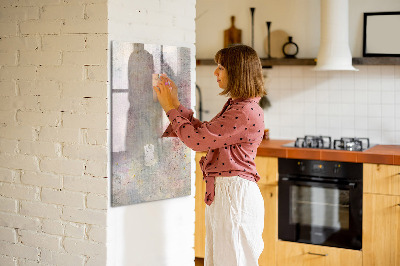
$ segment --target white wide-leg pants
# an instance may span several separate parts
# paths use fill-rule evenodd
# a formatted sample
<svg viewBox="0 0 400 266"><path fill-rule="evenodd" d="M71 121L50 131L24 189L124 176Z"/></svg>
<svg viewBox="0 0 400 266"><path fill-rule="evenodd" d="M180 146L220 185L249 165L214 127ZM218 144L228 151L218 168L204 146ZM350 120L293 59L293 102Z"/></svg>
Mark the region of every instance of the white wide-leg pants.
<svg viewBox="0 0 400 266"><path fill-rule="evenodd" d="M258 186L256 183L237 176L231 177L216 177L215 182L215 197L213 202L210 206L206 206L205 216L206 234L205 257L205 266L258 266L258 259L264 247L262 236L264 225L264 201Z"/></svg>

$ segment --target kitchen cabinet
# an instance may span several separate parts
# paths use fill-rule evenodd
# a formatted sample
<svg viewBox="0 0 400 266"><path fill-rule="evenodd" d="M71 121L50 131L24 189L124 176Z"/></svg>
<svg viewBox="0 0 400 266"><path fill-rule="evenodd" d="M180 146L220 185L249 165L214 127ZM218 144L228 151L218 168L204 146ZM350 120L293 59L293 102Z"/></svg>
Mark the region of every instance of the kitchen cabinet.
<svg viewBox="0 0 400 266"><path fill-rule="evenodd" d="M258 183L261 192L264 199L265 217L264 215L265 224L263 233L264 249L259 259L259 266L276 265L275 257L276 253L277 231L277 204L278 199L277 195L278 167L278 162L277 158L257 156L255 160L257 170L261 177ZM205 252L205 205L204 201L205 185L202 172L199 166L199 160L207 153L198 152L195 157L196 163L196 179L195 183L196 187L195 200L195 257L204 258Z"/></svg>
<svg viewBox="0 0 400 266"><path fill-rule="evenodd" d="M278 186L259 185L262 195L264 199L264 207L265 211L264 220L264 228L263 233L264 249L259 259L259 266L265 266L276 265L276 254L277 232L277 207L278 199L277 195L278 191Z"/></svg>
<svg viewBox="0 0 400 266"><path fill-rule="evenodd" d="M207 154L204 152L197 152L195 156L196 166L195 174L196 178L195 183L196 190L195 195L195 257L204 258L205 254L205 208L204 197L206 189L205 184L203 180L203 174L199 166L199 162L202 156L204 156Z"/></svg>
<svg viewBox="0 0 400 266"><path fill-rule="evenodd" d="M364 193L373 193L389 195L400 195L400 166L395 165L373 164L363 164L363 184Z"/></svg>
<svg viewBox="0 0 400 266"><path fill-rule="evenodd" d="M363 266L377 265L400 266L400 196L373 194L365 193L363 199L364 208L363 217Z"/></svg>
<svg viewBox="0 0 400 266"><path fill-rule="evenodd" d="M363 266L381 265L400 266L400 166L377 164L363 164L364 177L363 212Z"/></svg>
<svg viewBox="0 0 400 266"><path fill-rule="evenodd" d="M259 259L259 266L276 265L276 252L277 232L278 194L278 159L276 158L260 156L256 156L255 161L257 171L261 177L258 183L260 190L264 200L264 208L265 212L264 217L264 228L263 233L264 249Z"/></svg>
<svg viewBox="0 0 400 266"><path fill-rule="evenodd" d="M322 246L299 243L283 241L278 241L277 246L277 266L286 266L290 265L297 266L339 266L362 266L362 252L355 250L337 248Z"/></svg>

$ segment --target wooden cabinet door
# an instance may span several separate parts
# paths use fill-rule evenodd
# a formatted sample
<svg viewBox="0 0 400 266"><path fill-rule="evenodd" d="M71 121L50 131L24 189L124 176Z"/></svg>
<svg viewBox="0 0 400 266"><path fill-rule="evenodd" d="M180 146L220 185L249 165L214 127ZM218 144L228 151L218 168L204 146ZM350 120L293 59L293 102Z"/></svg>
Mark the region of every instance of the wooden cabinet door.
<svg viewBox="0 0 400 266"><path fill-rule="evenodd" d="M363 199L363 266L385 266L400 266L400 196L396 196L372 194L364 194Z"/></svg>
<svg viewBox="0 0 400 266"><path fill-rule="evenodd" d="M255 161L257 171L261 177L259 181L258 180L258 184L267 185L277 185L278 183L278 158L260 156L256 156Z"/></svg>
<svg viewBox="0 0 400 266"><path fill-rule="evenodd" d="M260 190L262 194L264 201L264 207L265 211L264 218L264 228L263 233L264 249L259 259L259 266L269 266L276 265L276 254L277 232L277 215L278 193L278 187L276 186L259 185Z"/></svg>
<svg viewBox="0 0 400 266"><path fill-rule="evenodd" d="M204 198L206 189L205 187L205 183L203 180L203 174L199 166L199 161L201 157L206 155L206 153L201 153L197 152L195 157L196 167L195 175L196 175L195 185L196 189L195 196L195 257L204 258L205 254L205 205Z"/></svg>
<svg viewBox="0 0 400 266"><path fill-rule="evenodd" d="M362 266L362 252L355 250L337 248L306 244L283 241L278 241L277 246L277 266Z"/></svg>
<svg viewBox="0 0 400 266"><path fill-rule="evenodd" d="M363 189L364 193L372 193L392 195L400 195L400 166L393 165L373 164L363 164Z"/></svg>

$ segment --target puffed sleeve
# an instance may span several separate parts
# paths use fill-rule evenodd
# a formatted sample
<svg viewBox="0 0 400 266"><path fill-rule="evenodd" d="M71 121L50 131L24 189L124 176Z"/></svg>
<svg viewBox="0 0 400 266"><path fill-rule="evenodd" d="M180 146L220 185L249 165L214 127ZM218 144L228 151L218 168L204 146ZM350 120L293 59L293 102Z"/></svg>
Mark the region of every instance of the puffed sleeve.
<svg viewBox="0 0 400 266"><path fill-rule="evenodd" d="M248 118L244 111L232 108L226 110L222 115L209 122L204 122L198 125L197 127L192 124L190 120L182 116L178 110L174 109L167 112L167 116L171 123L172 129L184 144L195 151L205 151L209 149L214 149L224 147L244 141L243 138L243 133L248 129L247 124Z"/></svg>
<svg viewBox="0 0 400 266"><path fill-rule="evenodd" d="M190 121L195 128L196 128L201 125L202 122L193 116L194 112L190 109L188 109L184 106L181 104L180 104L177 110L179 114ZM172 124L169 124L169 125L164 132L161 137L178 137L172 128Z"/></svg>

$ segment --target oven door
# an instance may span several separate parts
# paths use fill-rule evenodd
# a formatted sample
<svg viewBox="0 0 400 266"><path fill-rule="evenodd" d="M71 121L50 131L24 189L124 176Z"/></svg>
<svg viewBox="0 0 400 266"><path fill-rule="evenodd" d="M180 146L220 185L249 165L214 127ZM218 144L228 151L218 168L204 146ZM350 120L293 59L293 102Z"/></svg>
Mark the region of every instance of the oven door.
<svg viewBox="0 0 400 266"><path fill-rule="evenodd" d="M345 182L332 179L328 180L312 177L284 177L280 176L279 185L278 218L278 238L282 240L336 247L360 250L362 246L362 181L356 182Z"/></svg>

